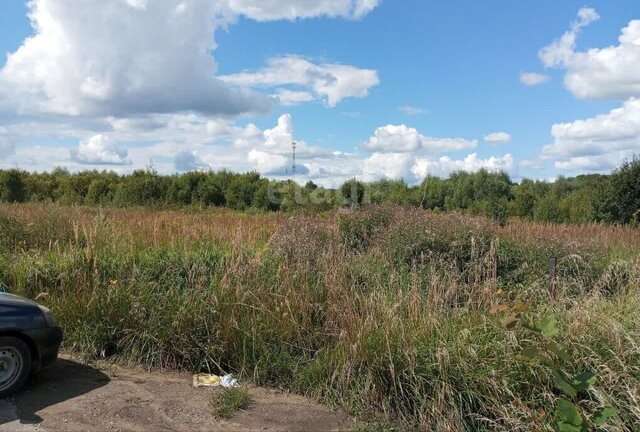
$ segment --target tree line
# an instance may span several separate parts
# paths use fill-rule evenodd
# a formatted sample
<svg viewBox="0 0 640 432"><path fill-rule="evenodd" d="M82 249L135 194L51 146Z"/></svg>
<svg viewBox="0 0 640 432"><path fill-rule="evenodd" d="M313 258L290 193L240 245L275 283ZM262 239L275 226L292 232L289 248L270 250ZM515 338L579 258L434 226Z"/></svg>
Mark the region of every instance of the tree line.
<svg viewBox="0 0 640 432"><path fill-rule="evenodd" d="M265 178L256 173L211 172L191 172L178 175L160 175L151 168L136 171L127 175L120 175L112 171L87 171L72 173L60 167L50 172L34 173L18 169L0 170L0 200L7 202L56 202L69 205L202 207L225 207L237 210L322 212L341 206L365 205L369 203L386 203L417 206L437 211L457 210L473 214L486 215L502 222L513 216L551 222L585 223L592 222L623 223L640 223L640 156L624 162L609 175L581 175L571 178L560 177L553 182L525 179L516 184L504 171L496 173L483 170L474 173L456 172L448 178L426 177L420 185L411 186L401 180L379 180L367 183L352 179L336 189L323 188L310 181L302 187L291 181L276 181Z"/></svg>

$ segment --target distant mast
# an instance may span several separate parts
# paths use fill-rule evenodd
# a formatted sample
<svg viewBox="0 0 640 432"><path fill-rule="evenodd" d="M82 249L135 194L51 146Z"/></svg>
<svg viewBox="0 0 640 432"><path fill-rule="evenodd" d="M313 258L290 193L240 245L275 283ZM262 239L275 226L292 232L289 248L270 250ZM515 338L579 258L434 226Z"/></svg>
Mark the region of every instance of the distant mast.
<svg viewBox="0 0 640 432"><path fill-rule="evenodd" d="M295 182L296 174L296 151L297 145L296 141L292 141L292 158L293 162L292 167L292 174L294 182Z"/></svg>

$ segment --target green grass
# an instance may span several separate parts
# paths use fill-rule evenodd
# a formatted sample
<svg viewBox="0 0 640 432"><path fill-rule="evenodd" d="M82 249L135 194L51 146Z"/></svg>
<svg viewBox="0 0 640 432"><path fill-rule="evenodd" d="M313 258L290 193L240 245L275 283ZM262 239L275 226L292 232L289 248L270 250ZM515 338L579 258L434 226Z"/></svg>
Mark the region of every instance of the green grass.
<svg viewBox="0 0 640 432"><path fill-rule="evenodd" d="M593 405L615 405L620 413L604 430L631 432L640 421L640 410L635 389L640 387L640 281L639 252L629 253L640 241L640 231L621 227L542 225L514 221L504 229L485 219L396 208L375 208L326 218L254 216L213 213L154 212L146 210L115 210L97 214L85 209L43 208L36 206L0 207L9 235L0 234L0 286L40 301L53 310L66 333L65 347L89 359L102 358L198 372L231 372L254 383L294 391L341 407L360 418L405 429L445 431L553 431L553 416L533 416L540 410L551 414L561 395L554 388L550 369L543 364L518 362L515 358L529 337L521 328L505 329L501 323L504 314L490 313L496 304L529 306L522 319L533 320L550 313L559 318L563 343L571 351L565 369L599 371L599 384L589 399ZM557 300L549 301L547 263L550 254L558 257Z"/></svg>
<svg viewBox="0 0 640 432"><path fill-rule="evenodd" d="M246 388L239 387L237 388L228 388L219 393L215 394L212 398L212 412L214 417L222 419L231 419L240 411L245 409L251 404L251 398Z"/></svg>

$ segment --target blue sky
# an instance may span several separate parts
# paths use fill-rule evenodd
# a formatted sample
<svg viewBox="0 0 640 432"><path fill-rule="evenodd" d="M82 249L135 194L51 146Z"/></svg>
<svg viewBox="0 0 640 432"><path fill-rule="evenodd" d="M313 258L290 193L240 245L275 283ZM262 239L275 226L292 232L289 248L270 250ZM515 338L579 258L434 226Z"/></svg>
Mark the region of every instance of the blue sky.
<svg viewBox="0 0 640 432"><path fill-rule="evenodd" d="M150 158L163 173L191 169L256 169L269 177L285 177L290 163L287 143L294 139L302 141L301 160L307 177L325 184L336 184L354 175L365 179L403 177L413 184L426 175L446 175L456 169L505 169L515 177L549 178L588 172L605 172L640 148L640 101L640 23L640 4L635 0L600 1L542 0L531 1L357 0L275 0L267 6L256 0L241 0L222 7L223 1L197 0L194 13L180 12L185 21L166 28L181 0L99 0L75 9L65 0L36 0L34 22L44 23L33 46L23 46L24 56L14 54L34 32L26 15L28 10L22 0L4 0L0 6L0 49L8 54L0 73L0 166L15 166L41 171L61 164L72 169L113 169L124 173L147 165ZM583 18L572 43L551 46ZM521 73L534 73L547 78L536 86L521 83ZM284 88L305 100L294 104L275 97ZM236 94L226 94L209 77L220 77ZM130 63L149 54L155 68ZM208 45L214 65L195 52ZM203 11L219 15L215 24L202 20ZM162 48L182 38L189 39L177 50ZM538 53L550 45L556 54L546 60ZM630 36L624 44L618 40L624 28ZM502 142L485 142L489 133ZM139 95L129 89L142 82ZM269 68L272 59L287 59ZM348 68L336 73L336 64Z"/></svg>

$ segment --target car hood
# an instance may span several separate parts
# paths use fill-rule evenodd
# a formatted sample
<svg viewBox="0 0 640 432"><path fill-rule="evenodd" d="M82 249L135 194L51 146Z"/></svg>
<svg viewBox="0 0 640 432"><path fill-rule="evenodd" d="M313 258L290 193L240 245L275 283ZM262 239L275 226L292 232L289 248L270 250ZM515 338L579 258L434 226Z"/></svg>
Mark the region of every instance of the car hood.
<svg viewBox="0 0 640 432"><path fill-rule="evenodd" d="M0 293L0 305L13 306L38 306L37 303L19 296L7 293Z"/></svg>

